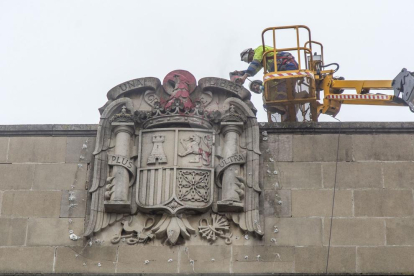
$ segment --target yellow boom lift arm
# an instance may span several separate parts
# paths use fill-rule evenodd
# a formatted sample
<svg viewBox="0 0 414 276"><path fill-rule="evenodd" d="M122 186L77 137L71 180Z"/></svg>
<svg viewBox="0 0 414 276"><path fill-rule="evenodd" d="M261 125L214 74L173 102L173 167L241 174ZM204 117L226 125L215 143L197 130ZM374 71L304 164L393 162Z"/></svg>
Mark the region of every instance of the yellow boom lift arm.
<svg viewBox="0 0 414 276"><path fill-rule="evenodd" d="M341 77L334 77L334 73L339 69L339 65L335 63L324 65L323 44L311 40L311 30L306 26L300 25L273 27L265 29L262 34L264 77L264 92L263 99L268 115L268 120L272 122L272 114L277 113L281 115L281 120L290 122L299 121L317 121L320 114L327 114L335 117L338 113L342 104L397 106L409 106L410 110L414 113L414 74L404 69L392 80L346 80ZM277 48L276 41L276 31L290 29L296 32L296 47L286 48ZM278 71L278 60L276 55L281 52L289 52L297 56L298 70ZM273 50L265 51L265 34L270 32L273 39ZM304 47L300 46L300 38L299 34L302 29L308 34ZM371 94L375 90L394 90L394 95L378 94ZM313 53L312 45L318 46L321 54ZM349 94L344 94L345 90L353 90L357 93ZM337 66L336 70L325 70L326 67ZM272 65L274 69L269 71ZM323 90L323 96L320 95Z"/></svg>

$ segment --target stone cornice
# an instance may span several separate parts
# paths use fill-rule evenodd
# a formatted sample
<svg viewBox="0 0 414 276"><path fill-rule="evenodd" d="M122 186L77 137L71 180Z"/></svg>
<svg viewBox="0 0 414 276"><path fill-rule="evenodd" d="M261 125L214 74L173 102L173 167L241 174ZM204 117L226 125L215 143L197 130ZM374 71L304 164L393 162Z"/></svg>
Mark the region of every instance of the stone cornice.
<svg viewBox="0 0 414 276"><path fill-rule="evenodd" d="M333 133L356 134L375 134L392 133L396 134L401 133L414 133L414 122L325 122L293 123L265 123L261 122L259 125L261 131L266 131L269 133L302 134L328 134Z"/></svg>
<svg viewBox="0 0 414 276"><path fill-rule="evenodd" d="M296 134L326 134L333 133L356 134L402 133L414 134L414 122L331 122L307 123L267 123L259 122L260 131L267 131L269 134L273 133ZM95 137L97 132L98 124L41 124L39 125L0 125L0 136L68 136Z"/></svg>
<svg viewBox="0 0 414 276"><path fill-rule="evenodd" d="M96 137L98 125L96 124L39 124L37 125L0 125L0 137L3 136L53 136L92 137Z"/></svg>

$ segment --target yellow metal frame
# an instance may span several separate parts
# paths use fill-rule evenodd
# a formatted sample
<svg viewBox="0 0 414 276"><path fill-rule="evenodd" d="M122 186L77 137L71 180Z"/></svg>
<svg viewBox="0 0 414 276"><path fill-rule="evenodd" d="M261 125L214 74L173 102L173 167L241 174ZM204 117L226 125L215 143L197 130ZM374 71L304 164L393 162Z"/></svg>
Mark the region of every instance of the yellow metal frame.
<svg viewBox="0 0 414 276"><path fill-rule="evenodd" d="M315 41L307 41L306 43L305 41L304 47L307 48L308 43L310 47L311 50L312 48L311 44L316 44L320 46L321 54L321 63L324 64L324 56L323 47L322 43ZM307 65L309 64L306 56L305 54L305 58L306 64L308 67L306 68L315 68ZM312 59L308 61L311 62L309 63L313 64L313 59ZM311 54L312 56L312 53Z"/></svg>
<svg viewBox="0 0 414 276"><path fill-rule="evenodd" d="M310 97L297 99L294 98L293 92L287 93L287 99L281 100L267 101L270 92L266 89L267 85L267 82L277 79L302 78L309 77L304 75L280 76L270 76L274 74L284 74L295 73L308 72L314 75L314 71L309 70L306 58L307 53L309 55L311 64L313 62L312 53L312 46L310 43L308 47L300 47L300 41L299 30L303 29L307 31L307 35L308 41L311 41L311 31L307 26L301 25L291 25L293 26L271 27L263 30L262 34L263 56L263 64L265 73L263 81L264 81L265 90L264 94L266 106L275 106L283 104L288 107L289 118L296 118L296 112L294 106L298 104L302 104L307 103L311 104L312 114L314 114L312 120L317 120L316 112L317 102L317 97L315 87L310 88L309 91ZM277 52L283 52L290 52L294 51L297 52L298 58L298 70L284 71L278 71L277 66ZM294 29L296 33L296 47L286 48L276 48L276 30ZM265 48L264 34L270 31L272 32L273 42L273 50L266 51ZM268 60L273 60L274 71L268 73ZM305 59L305 67L302 63L301 53L304 53ZM269 57L267 55L273 51L273 56ZM268 111L269 122L271 115ZM315 85L313 80L311 84L313 86Z"/></svg>
<svg viewBox="0 0 414 276"><path fill-rule="evenodd" d="M265 82L270 80L277 79L295 78L302 77L311 77L307 75L288 75L278 76L274 76L274 74L285 74L300 73L300 72L312 74L314 79L314 72L309 70L290 70L288 71L284 71L272 72L265 74L263 78Z"/></svg>
<svg viewBox="0 0 414 276"><path fill-rule="evenodd" d="M313 72L309 70L292 70L288 71L282 71L269 73L264 76L265 82L264 80L265 85L268 81L274 80L278 80L294 78L310 78L314 80L315 79L310 76L306 75L296 75L278 76L274 76L274 74L289 74L301 72L313 74ZM317 100L316 95L306 98L297 99L291 100L284 100L268 101L266 100L266 104L284 104L291 103L295 104L300 103L307 103L312 102ZM269 98L269 91L265 89L264 94L264 98L267 99ZM282 72L284 73L279 73Z"/></svg>
<svg viewBox="0 0 414 276"><path fill-rule="evenodd" d="M336 89L355 89L357 93L357 94L361 94L362 91L367 90L365 91L374 90L392 90L392 81L390 80L359 80L361 81L355 80L333 80L331 86L331 88Z"/></svg>
<svg viewBox="0 0 414 276"><path fill-rule="evenodd" d="M309 39L308 41L312 41L311 38L311 33L310 29L306 26L302 25L290 25L292 26L271 27L266 29L262 31L262 42L264 55L262 60L266 60L265 49L265 45L264 36L266 32L271 31L272 31L273 37L273 58L275 71L273 72L278 72L277 69L277 64L276 53L279 51L284 51L289 52L293 50L296 50L298 54L298 61L299 69L302 68L301 63L300 51L305 49L312 53L312 49L310 44L310 48L300 47L300 44L299 29L304 29L308 31L308 35ZM276 30L282 30L284 29L295 29L296 33L297 47L291 48L283 48L277 49L276 44Z"/></svg>
<svg viewBox="0 0 414 276"><path fill-rule="evenodd" d="M264 75L263 79L265 88L264 95L265 105L269 107L284 105L289 108L289 120L296 120L294 105L308 103L311 105L312 120L316 122L318 117L321 113L335 116L339 112L342 104L374 105L391 106L408 106L405 102L400 100L392 95L386 95L388 99L372 99L375 97L354 97L355 99L347 99L354 95L367 95L372 90L393 90L391 80L347 80L335 79L333 75L336 72L332 70L320 70L324 65L324 56L322 43L311 40L311 31L307 26L301 25L294 25L290 26L274 27L267 28L262 32L263 56ZM267 89L267 82L280 79L300 78L310 77L305 75L288 75L294 73L304 73L302 72L313 74L315 87L309 87L309 98L305 98L295 99L292 91L287 91L287 99L279 100L267 100L272 92ZM298 56L298 70L284 71L278 71L277 66L277 53L282 51L287 52L296 51ZM276 30L291 29L296 30L296 47L286 48L276 48ZM265 47L264 34L270 31L272 32L273 44L273 50L265 51ZM312 51L312 44L320 45L321 56L321 60L313 60ZM308 38L303 47L300 46L299 29L304 29L308 31ZM268 61L273 60L274 71L268 73ZM320 90L324 92L323 103L318 103ZM354 90L357 94L343 94L344 90ZM341 99L333 99L328 95L338 95L342 95ZM303 53L305 66L302 65L301 53ZM268 120L270 121L271 115L268 111ZM285 74L282 76L273 76L276 74ZM266 56L270 53L274 54L270 57Z"/></svg>

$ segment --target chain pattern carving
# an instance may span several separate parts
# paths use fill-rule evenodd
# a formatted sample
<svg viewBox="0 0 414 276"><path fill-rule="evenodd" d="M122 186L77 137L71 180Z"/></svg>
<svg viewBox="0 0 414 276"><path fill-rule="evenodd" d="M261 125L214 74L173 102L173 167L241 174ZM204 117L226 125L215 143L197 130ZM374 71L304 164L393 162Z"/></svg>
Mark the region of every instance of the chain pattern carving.
<svg viewBox="0 0 414 276"><path fill-rule="evenodd" d="M209 186L210 172L206 171L197 171L193 170L189 171L184 170L180 170L178 173L178 197L181 201L204 202L208 202L210 194L209 191Z"/></svg>

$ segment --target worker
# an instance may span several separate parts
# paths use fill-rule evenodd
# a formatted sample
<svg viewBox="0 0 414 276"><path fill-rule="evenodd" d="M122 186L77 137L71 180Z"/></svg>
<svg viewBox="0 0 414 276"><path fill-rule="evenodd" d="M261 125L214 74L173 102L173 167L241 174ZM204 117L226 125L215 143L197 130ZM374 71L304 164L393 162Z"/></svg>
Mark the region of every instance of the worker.
<svg viewBox="0 0 414 276"><path fill-rule="evenodd" d="M264 88L263 83L261 80L255 80L250 83L249 88L250 91L253 92L257 94L261 94L264 92ZM309 93L307 91L301 90L303 91L297 92L295 94L295 98L305 98L309 97ZM277 84L279 85L279 90L286 90L286 85L285 81L281 81ZM286 98L286 94L284 98L283 96L283 99ZM282 87L280 86L285 85Z"/></svg>
<svg viewBox="0 0 414 276"><path fill-rule="evenodd" d="M243 84L248 77L256 75L263 67L263 53L269 51L266 55L268 57L274 58L274 48L267 46L259 46L254 50L251 48L246 49L240 53L241 60L249 64L248 69L241 71L235 71L231 74L242 76L237 78L236 83ZM276 55L277 70L279 71L298 70L298 65L292 55L288 52L278 52ZM269 83L269 89L273 92L268 95L270 101L287 99L287 89L285 80L274 80ZM282 105L278 105L270 107L264 106L265 109L272 113L278 113L287 118L288 114L286 111L286 106ZM257 81L253 81L250 86L250 91L257 93L262 93L264 90L263 84ZM267 72L274 72L274 60L267 60Z"/></svg>
<svg viewBox="0 0 414 276"><path fill-rule="evenodd" d="M260 94L264 92L264 88L263 83L261 80L255 80L251 82L249 88L250 91L256 93L256 94Z"/></svg>
<svg viewBox="0 0 414 276"><path fill-rule="evenodd" d="M264 92L264 88L263 83L261 80L255 80L250 83L249 90L257 94L261 94ZM283 81L278 84L279 89L280 90L275 93L276 96L274 100L281 100L286 99L286 92L283 92L286 90L286 86L284 81ZM272 113L278 113L282 115L282 116L286 114L286 109L283 105L279 105L272 107L268 108L265 104L263 107L267 110L268 110ZM262 102L265 102L264 98Z"/></svg>
<svg viewBox="0 0 414 276"><path fill-rule="evenodd" d="M249 63L248 69L241 71L235 71L232 73L243 75L238 80L239 83L243 84L248 77L256 75L263 67L262 60L263 62L263 46L259 46L254 51L251 47L241 52L240 56L242 61ZM286 52L277 52L277 61L278 71L297 70L298 66L294 58L290 53ZM274 69L274 64L273 60L267 60L268 67L268 71L273 73ZM264 49L266 51L272 51L275 49L269 46L265 46ZM267 53L267 57L274 57L274 52Z"/></svg>

